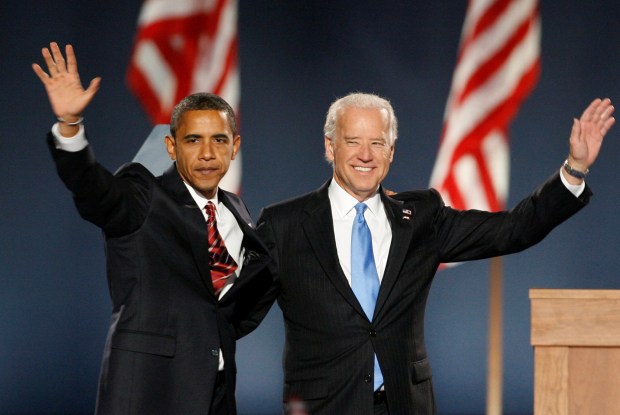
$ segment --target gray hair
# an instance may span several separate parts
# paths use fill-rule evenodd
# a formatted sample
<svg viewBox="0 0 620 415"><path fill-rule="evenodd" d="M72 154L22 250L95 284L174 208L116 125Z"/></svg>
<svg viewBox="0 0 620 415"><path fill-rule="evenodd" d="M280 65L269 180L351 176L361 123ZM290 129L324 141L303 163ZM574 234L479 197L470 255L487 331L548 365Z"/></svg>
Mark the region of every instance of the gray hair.
<svg viewBox="0 0 620 415"><path fill-rule="evenodd" d="M389 142L390 147L394 145L398 135L398 123L391 103L386 99L374 94L357 92L351 93L333 102L328 110L324 127L324 135L330 139L334 138L337 121L341 110L345 108L354 108L373 109L386 110L388 114Z"/></svg>

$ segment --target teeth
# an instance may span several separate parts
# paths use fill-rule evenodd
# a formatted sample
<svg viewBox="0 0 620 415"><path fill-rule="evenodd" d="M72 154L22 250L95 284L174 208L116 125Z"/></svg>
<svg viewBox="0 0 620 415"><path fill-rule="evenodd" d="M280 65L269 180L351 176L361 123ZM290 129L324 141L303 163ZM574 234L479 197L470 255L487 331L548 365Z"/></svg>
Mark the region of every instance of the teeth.
<svg viewBox="0 0 620 415"><path fill-rule="evenodd" d="M370 172L371 170L371 168L367 167L354 167L355 170L362 172Z"/></svg>

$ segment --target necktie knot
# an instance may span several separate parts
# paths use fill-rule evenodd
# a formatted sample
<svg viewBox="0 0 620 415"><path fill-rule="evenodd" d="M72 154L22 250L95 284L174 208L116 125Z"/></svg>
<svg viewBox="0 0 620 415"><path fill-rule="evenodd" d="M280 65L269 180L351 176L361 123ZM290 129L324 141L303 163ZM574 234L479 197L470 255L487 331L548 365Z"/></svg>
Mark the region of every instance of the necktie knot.
<svg viewBox="0 0 620 415"><path fill-rule="evenodd" d="M212 226L215 221L215 216L216 210L215 205L210 200L205 206L205 210L207 214L207 225Z"/></svg>
<svg viewBox="0 0 620 415"><path fill-rule="evenodd" d="M361 202L355 205L356 213L356 219L358 222L362 221L364 217L364 213L367 208L367 205Z"/></svg>

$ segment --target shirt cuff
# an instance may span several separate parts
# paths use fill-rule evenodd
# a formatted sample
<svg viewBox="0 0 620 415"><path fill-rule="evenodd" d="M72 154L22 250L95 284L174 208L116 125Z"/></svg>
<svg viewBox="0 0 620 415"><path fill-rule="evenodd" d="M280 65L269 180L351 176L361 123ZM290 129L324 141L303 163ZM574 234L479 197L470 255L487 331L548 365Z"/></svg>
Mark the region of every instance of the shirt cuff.
<svg viewBox="0 0 620 415"><path fill-rule="evenodd" d="M559 175L560 175L562 182L565 186L575 197L579 197L583 192L585 188L585 180L581 182L582 183L578 185L570 184L565 178L561 171Z"/></svg>
<svg viewBox="0 0 620 415"><path fill-rule="evenodd" d="M56 149L71 152L77 152L83 150L88 144L85 134L84 125L79 125L79 129L75 136L71 137L64 137L60 134L59 127L59 123L55 123L52 128L52 133L54 138L54 142Z"/></svg>

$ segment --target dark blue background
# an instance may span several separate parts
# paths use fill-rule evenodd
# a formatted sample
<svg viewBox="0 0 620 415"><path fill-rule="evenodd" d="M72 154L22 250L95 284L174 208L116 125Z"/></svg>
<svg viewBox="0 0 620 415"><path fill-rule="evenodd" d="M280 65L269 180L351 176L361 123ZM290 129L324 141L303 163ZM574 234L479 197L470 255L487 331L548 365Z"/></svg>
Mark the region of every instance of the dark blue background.
<svg viewBox="0 0 620 415"><path fill-rule="evenodd" d="M104 256L100 231L78 217L68 192L57 177L43 138L54 120L42 87L29 67L33 61L41 62L40 49L52 40L75 45L83 81L102 75L102 88L85 114L87 129L100 161L112 170L132 158L152 128L135 98L128 92L124 77L141 2L113 0L101 2L79 0L33 1L2 0L0 41L1 123L4 133L0 145L0 202L0 414L92 413L100 360L111 308L104 273ZM394 191L427 187L436 153L444 108L449 89L466 3L462 1L295 1L241 0L239 8L240 54L242 83L241 112L244 166L243 195L255 219L264 205L319 187L332 173L323 158L322 127L326 109L333 99L355 90L374 92L391 98L400 119L400 132L395 159L385 184ZM564 161L571 122L594 97L605 96L620 100L620 4L616 0L568 1L542 3L542 75L536 89L523 106L512 128L510 207L552 173ZM533 353L529 341L529 289L535 287L570 288L620 288L618 161L620 147L616 125L588 179L596 195L589 206L529 251L504 258L505 414L532 413ZM430 295L426 325L438 403L442 414L484 413L485 402L488 260L440 272ZM257 331L239 343L238 406L242 414L278 413L281 382L282 323L277 306Z"/></svg>

